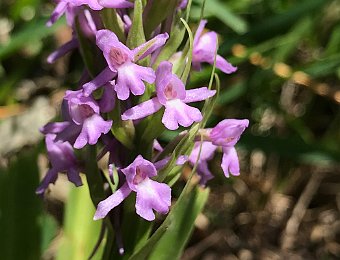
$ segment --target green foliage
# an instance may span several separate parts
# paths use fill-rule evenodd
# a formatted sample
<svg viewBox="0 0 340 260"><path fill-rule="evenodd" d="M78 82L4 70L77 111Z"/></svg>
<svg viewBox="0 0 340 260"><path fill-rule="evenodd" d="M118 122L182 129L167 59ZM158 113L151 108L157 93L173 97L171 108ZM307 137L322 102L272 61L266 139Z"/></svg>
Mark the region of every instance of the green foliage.
<svg viewBox="0 0 340 260"><path fill-rule="evenodd" d="M38 259L41 254L42 233L48 232L43 224L42 205L42 201L36 196L34 191L39 182L39 171L36 163L37 159L37 151L31 151L31 153L22 153L16 160L11 162L9 168L0 170L0 231L1 229L0 244L1 258L9 260L22 259ZM46 248L46 241L43 245L44 249ZM49 231L53 234L53 229Z"/></svg>
<svg viewBox="0 0 340 260"><path fill-rule="evenodd" d="M195 187L190 192L183 194L183 200L177 207L173 209L172 215L168 216L173 219L167 230L153 249L149 259L159 260L163 260L180 259L185 246L186 245L194 227L194 223L198 215L202 210L208 198L209 193L209 189L202 189Z"/></svg>
<svg viewBox="0 0 340 260"><path fill-rule="evenodd" d="M153 1L151 7L143 14L144 22L144 26L145 34L148 38L154 29L156 29L159 24L163 21L169 16L171 16L174 12L177 6L177 0L160 0L158 1Z"/></svg>
<svg viewBox="0 0 340 260"><path fill-rule="evenodd" d="M176 203L160 227L155 232L145 244L145 245L132 255L128 260L149 259L178 259L193 229L195 219L202 209L207 199L210 189L190 188L190 182L187 182L186 186Z"/></svg>
<svg viewBox="0 0 340 260"><path fill-rule="evenodd" d="M132 25L129 32L126 44L131 49L133 49L137 47L146 41L145 38L143 24L143 16L142 18L143 12L143 7L141 1L142 0L136 0L135 3L133 16Z"/></svg>
<svg viewBox="0 0 340 260"><path fill-rule="evenodd" d="M77 260L88 259L94 247L99 236L101 225L101 221L93 221L93 217L95 209L89 195L89 190L87 184L77 188L72 188L71 192L66 203L65 220L63 235L60 242L56 259L60 260L67 259L72 259ZM94 257L91 259L102 259L103 247L104 243L102 243Z"/></svg>

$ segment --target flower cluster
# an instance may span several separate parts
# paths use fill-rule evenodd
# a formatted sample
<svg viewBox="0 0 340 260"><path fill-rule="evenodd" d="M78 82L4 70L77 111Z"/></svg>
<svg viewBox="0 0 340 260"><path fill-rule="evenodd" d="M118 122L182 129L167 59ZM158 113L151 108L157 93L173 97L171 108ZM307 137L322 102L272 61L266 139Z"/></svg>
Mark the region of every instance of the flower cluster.
<svg viewBox="0 0 340 260"><path fill-rule="evenodd" d="M248 126L249 120L225 119L212 128L204 129L204 124L200 124L205 114L191 103L206 101L216 96L216 90L212 90L211 86L189 89L187 79L183 77L185 69L190 66L195 70L200 70L203 63L214 65L225 74L234 73L237 69L221 56L217 55L217 33L203 29L208 21L202 20L197 28L191 48L178 49L184 44L170 45L173 34L172 27L179 24L185 29L181 21L174 21L172 17L184 15L188 1L180 1L179 6L175 7L171 17L160 21L156 26L148 25L147 17L140 13L148 32L143 36L148 39L143 42L131 31L135 20L128 15L134 12L134 17L138 16L137 1L133 3L127 0L60 0L47 24L50 26L65 13L68 23L74 30L73 38L48 57L50 63L79 47L83 56L86 51L85 40L91 47L87 55L92 55L92 69L87 65L77 91L66 91L62 105L62 122L48 123L40 130L45 136L48 155L51 162L51 167L36 192L42 195L50 183L55 183L59 172L64 172L76 186L83 185L79 173L86 171L82 162L82 150L87 147L96 147L99 152L96 158L85 158L89 160L98 160L108 153L107 169L102 169L102 174L107 171L110 178L101 178L113 184L114 174L118 180L114 189L111 185L103 185L108 196L98 204L94 219L105 218L113 208L119 207L131 193L136 193L135 209L138 215L149 221L155 220L155 212L167 214L171 205L171 189L164 178L159 178L158 172L170 163L172 154L177 144L172 141L163 149L157 140L164 131L174 131L181 127L188 128L194 125L199 125L201 129L194 133L203 140L191 144L190 148L176 158L176 165L196 164L201 185L205 185L213 176L208 167L208 161L212 159L218 147L222 147L223 155L221 166L226 177L239 175L240 169L235 146L241 135ZM107 23L102 12L103 8L112 10L118 27L105 27ZM148 1L144 10L150 9L158 1Z"/></svg>

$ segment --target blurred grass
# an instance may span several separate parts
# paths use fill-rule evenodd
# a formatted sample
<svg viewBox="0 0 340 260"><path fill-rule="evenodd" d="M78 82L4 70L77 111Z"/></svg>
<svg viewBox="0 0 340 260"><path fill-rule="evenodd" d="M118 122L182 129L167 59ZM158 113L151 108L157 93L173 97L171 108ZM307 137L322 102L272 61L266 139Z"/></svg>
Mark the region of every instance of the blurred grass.
<svg viewBox="0 0 340 260"><path fill-rule="evenodd" d="M47 216L43 216L42 200L35 195L35 188L39 183L39 173L36 162L37 160L37 151L30 152L26 152L17 157L10 165L8 169L4 169L0 170L0 228L1 232L0 241L0 250L2 259L39 259L42 253L42 249L46 250L46 244L50 244L50 231L53 235L54 230L44 225L44 220L47 220ZM41 242L44 237L44 243Z"/></svg>

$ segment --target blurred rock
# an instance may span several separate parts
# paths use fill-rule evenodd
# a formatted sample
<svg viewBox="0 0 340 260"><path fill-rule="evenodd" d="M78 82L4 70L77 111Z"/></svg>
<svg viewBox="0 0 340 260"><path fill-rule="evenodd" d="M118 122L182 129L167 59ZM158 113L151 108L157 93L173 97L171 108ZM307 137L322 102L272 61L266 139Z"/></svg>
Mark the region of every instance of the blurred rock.
<svg viewBox="0 0 340 260"><path fill-rule="evenodd" d="M40 126L41 127L55 117L56 113L55 109L51 107L50 103L48 98L44 97L38 97L33 101L32 106L19 115L8 118L2 121L0 125L0 138L1 142L0 149L0 157L4 157L9 154L13 153L20 150L25 146L30 145L35 145L44 137L39 131Z"/></svg>

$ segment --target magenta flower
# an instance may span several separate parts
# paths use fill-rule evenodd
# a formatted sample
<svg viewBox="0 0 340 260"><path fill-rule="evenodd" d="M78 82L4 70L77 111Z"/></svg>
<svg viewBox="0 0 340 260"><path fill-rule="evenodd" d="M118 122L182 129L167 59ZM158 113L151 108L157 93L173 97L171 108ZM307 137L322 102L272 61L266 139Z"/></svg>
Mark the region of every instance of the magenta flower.
<svg viewBox="0 0 340 260"><path fill-rule="evenodd" d="M235 119L225 119L219 123L212 129L211 129L209 133L209 137L211 141L214 145L225 147L233 147L237 143L240 138L241 135L248 126L249 124L249 120L245 119L241 120Z"/></svg>
<svg viewBox="0 0 340 260"><path fill-rule="evenodd" d="M187 7L188 1L189 0L180 0L178 4L178 9L185 9Z"/></svg>
<svg viewBox="0 0 340 260"><path fill-rule="evenodd" d="M200 185L205 186L207 182L208 181L214 177L208 167L208 161L212 159L217 148L218 147L209 142L203 142L202 145L202 149L201 146L201 142L195 142L194 148L193 149L189 157L189 162L193 167L196 163L198 158L197 172L197 173L200 177ZM199 153L201 149L200 157L198 159Z"/></svg>
<svg viewBox="0 0 340 260"><path fill-rule="evenodd" d="M145 160L140 154L129 166L121 170L126 178L126 182L114 193L106 199L99 203L94 218L95 220L103 218L107 215L109 211L120 204L132 191L136 192L136 213L146 220L151 221L155 219L155 215L153 211L154 210L162 214L168 213L171 202L171 190L169 186L163 183L159 183L149 178L156 176L157 172L155 167L150 161Z"/></svg>
<svg viewBox="0 0 340 260"><path fill-rule="evenodd" d="M122 120L134 120L146 117L160 110L163 105L165 109L162 121L166 128L173 130L177 129L180 125L186 127L190 126L194 122L198 122L202 120L202 115L198 108L188 106L186 103L201 101L211 97L217 92L214 90L209 90L205 87L196 89L186 90L184 84L176 75L172 73L172 63L163 60L160 64L156 72L156 88L157 96L149 100L127 110L122 116Z"/></svg>
<svg viewBox="0 0 340 260"><path fill-rule="evenodd" d="M103 7L110 8L130 8L134 6L133 3L132 3L127 0L98 0L99 4Z"/></svg>
<svg viewBox="0 0 340 260"><path fill-rule="evenodd" d="M225 119L219 123L212 129L209 132L209 137L213 145L222 146L223 154L221 166L226 177L228 177L231 175L238 176L240 173L239 161L236 150L234 147L240 138L241 135L248 126L250 121L246 119L241 120L235 119Z"/></svg>
<svg viewBox="0 0 340 260"><path fill-rule="evenodd" d="M64 13L66 15L66 19L67 23L69 26L73 26L74 24L75 17L82 11L81 5L87 4L89 4L84 2L88 2L90 3L92 7L89 7L94 10L98 10L102 9L102 7L98 5L97 1L80 1L64 0L60 0L52 13L51 18L47 21L46 25L48 26L52 26Z"/></svg>
<svg viewBox="0 0 340 260"><path fill-rule="evenodd" d="M73 24L74 18L78 10L80 10L79 6L87 5L91 9L97 11L103 9L104 7L113 8L128 8L133 7L133 3L126 0L60 0L52 13L51 17L47 23L47 26L51 26L65 13L68 24L71 25Z"/></svg>
<svg viewBox="0 0 340 260"><path fill-rule="evenodd" d="M79 44L77 38L72 38L71 40L61 46L56 50L49 55L47 59L48 64L49 63L53 63L58 59L75 49L78 48Z"/></svg>
<svg viewBox="0 0 340 260"><path fill-rule="evenodd" d="M84 97L82 90L76 91L67 91L64 98L67 102L68 112L73 124L74 124L80 129L81 129L79 134L74 143L74 147L78 149L82 148L88 143L91 145L96 144L100 136L109 132L111 128L112 124L112 120L106 121L100 116L99 111L100 113L99 106L95 100L91 97Z"/></svg>
<svg viewBox="0 0 340 260"><path fill-rule="evenodd" d="M36 193L40 195L44 194L45 191L50 183L54 183L57 179L59 172L66 172L69 180L77 186L83 185L79 174L79 170L78 163L71 145L69 142L57 141L55 140L56 134L46 134L45 140L48 156L52 167L47 171L46 175L39 186L36 190Z"/></svg>
<svg viewBox="0 0 340 260"><path fill-rule="evenodd" d="M206 62L210 64L214 64L215 56L217 45L217 41L218 41L216 32L208 32L201 35L207 22L206 20L201 20L201 21L195 35L193 45L193 51L192 64L194 69L200 70L201 66L201 63ZM222 71L227 74L231 74L237 70L237 68L233 66L222 57L218 54L216 57L216 67Z"/></svg>
<svg viewBox="0 0 340 260"><path fill-rule="evenodd" d="M103 93L101 98L98 102L100 109L101 112L106 113L111 112L115 106L116 94L116 93L114 90L115 85L114 82L110 82L106 84L105 84L103 88Z"/></svg>
<svg viewBox="0 0 340 260"><path fill-rule="evenodd" d="M109 66L101 72L97 77L83 86L85 95L88 96L95 90L109 81L114 77L117 76L115 88L118 99L123 100L128 99L131 91L135 95L142 95L145 90L145 86L143 80L151 84L155 81L155 74L152 68L144 67L136 64L135 62L144 58L163 45L168 38L168 33L158 35L149 41L139 46L133 50L131 50L118 40L117 36L112 32L108 30L99 30L96 34L96 42L98 46L103 52L103 54Z"/></svg>
<svg viewBox="0 0 340 260"><path fill-rule="evenodd" d="M240 169L238 156L235 147L222 147L223 153L223 155L221 165L223 171L226 177L228 177L231 175L230 174L234 176L239 176L240 174Z"/></svg>

